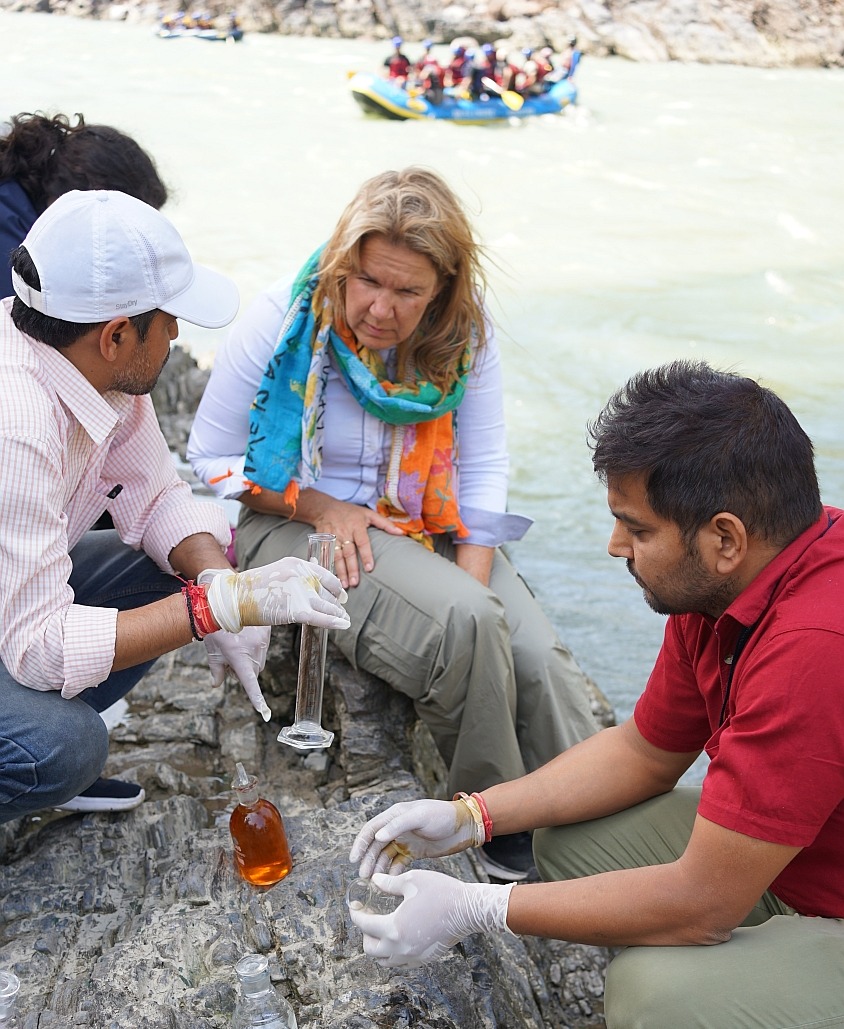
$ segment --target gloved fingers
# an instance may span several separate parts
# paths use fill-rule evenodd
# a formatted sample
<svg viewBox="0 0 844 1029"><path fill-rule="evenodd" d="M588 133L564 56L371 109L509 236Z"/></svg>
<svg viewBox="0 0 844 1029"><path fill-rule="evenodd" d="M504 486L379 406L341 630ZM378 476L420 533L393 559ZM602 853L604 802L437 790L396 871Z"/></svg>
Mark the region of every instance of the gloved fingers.
<svg viewBox="0 0 844 1029"><path fill-rule="evenodd" d="M405 849L401 852L395 852L388 846L378 856L372 874L378 873L393 876L403 875L412 865L412 857Z"/></svg>
<svg viewBox="0 0 844 1029"><path fill-rule="evenodd" d="M222 686L227 672L227 663L215 639L218 634L213 634L206 637L203 642L206 649L213 687L218 687Z"/></svg>
<svg viewBox="0 0 844 1029"><path fill-rule="evenodd" d="M395 804L369 819L359 831L350 849L349 860L353 863L358 862L372 844L378 831L395 817L396 810L405 805Z"/></svg>
<svg viewBox="0 0 844 1029"><path fill-rule="evenodd" d="M211 673L212 681L212 687L217 688L221 687L224 683L226 677L229 672L229 667L222 658L216 657L213 659L209 657L209 669Z"/></svg>
<svg viewBox="0 0 844 1029"><path fill-rule="evenodd" d="M412 857L408 847L394 839L393 825L399 809L409 807L406 803L391 807L368 821L359 832L351 847L349 858L351 863L360 862L359 874L367 879L375 871L398 875L410 865Z"/></svg>
<svg viewBox="0 0 844 1029"><path fill-rule="evenodd" d="M238 674L238 678L246 694L255 710L259 713L265 722L270 720L271 715L271 711L265 701L256 677L254 673L250 676Z"/></svg>
<svg viewBox="0 0 844 1029"><path fill-rule="evenodd" d="M371 878L373 885L383 893L393 896L400 896L403 898L407 896L408 892L415 893L412 878L391 876L392 875L381 873L374 873Z"/></svg>
<svg viewBox="0 0 844 1029"><path fill-rule="evenodd" d="M350 617L344 610L336 605L325 604L324 608L319 606L322 602L317 600L309 607L296 614L295 621L327 629L347 629L350 625Z"/></svg>
<svg viewBox="0 0 844 1029"><path fill-rule="evenodd" d="M269 721L271 712L264 699L257 677L254 664L251 657L248 653L236 653L230 659L229 666L241 685L255 710L261 715L264 721Z"/></svg>
<svg viewBox="0 0 844 1029"><path fill-rule="evenodd" d="M263 697L257 677L265 662L270 631L269 627L245 627L240 633L234 634L220 631L209 636L204 640L215 685L220 685L228 672L232 673L240 682L252 705L266 722L272 715Z"/></svg>
<svg viewBox="0 0 844 1029"><path fill-rule="evenodd" d="M271 626L259 625L261 626L245 626L237 636L241 649L248 652L256 675L262 671L265 665L272 630Z"/></svg>
<svg viewBox="0 0 844 1029"><path fill-rule="evenodd" d="M332 597L337 599L341 604L345 604L348 599L348 595L341 583L339 578L333 573L314 562L305 562L305 566L311 574L315 574L319 580L321 585Z"/></svg>

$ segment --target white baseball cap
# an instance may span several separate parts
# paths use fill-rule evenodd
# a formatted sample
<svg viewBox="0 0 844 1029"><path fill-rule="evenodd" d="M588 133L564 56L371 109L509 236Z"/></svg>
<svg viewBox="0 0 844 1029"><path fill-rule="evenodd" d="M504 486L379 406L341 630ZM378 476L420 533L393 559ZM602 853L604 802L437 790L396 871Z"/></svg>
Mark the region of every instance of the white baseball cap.
<svg viewBox="0 0 844 1029"><path fill-rule="evenodd" d="M23 242L34 264L41 283L40 291L29 286L12 270L14 292L30 308L55 319L84 324L106 322L116 317L137 315L157 309L200 326L217 329L233 320L240 304L237 286L228 277L193 262L177 230L169 220L152 206L122 192L106 190L71 191L60 196L35 222Z"/></svg>

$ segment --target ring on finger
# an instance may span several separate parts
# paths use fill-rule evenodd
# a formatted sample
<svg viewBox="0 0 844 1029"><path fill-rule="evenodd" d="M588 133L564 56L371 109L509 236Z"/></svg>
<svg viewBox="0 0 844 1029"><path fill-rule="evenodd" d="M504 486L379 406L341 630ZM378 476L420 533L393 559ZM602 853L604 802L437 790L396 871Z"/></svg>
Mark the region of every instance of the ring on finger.
<svg viewBox="0 0 844 1029"><path fill-rule="evenodd" d="M343 542L342 546L344 547L353 544L353 540L347 540Z"/></svg>

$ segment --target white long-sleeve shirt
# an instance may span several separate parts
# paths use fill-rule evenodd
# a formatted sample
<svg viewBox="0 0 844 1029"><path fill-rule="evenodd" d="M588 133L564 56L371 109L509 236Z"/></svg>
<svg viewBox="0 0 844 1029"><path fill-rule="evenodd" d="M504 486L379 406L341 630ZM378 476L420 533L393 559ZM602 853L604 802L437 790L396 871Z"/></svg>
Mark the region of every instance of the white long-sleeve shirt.
<svg viewBox="0 0 844 1029"><path fill-rule="evenodd" d="M224 548L232 537L225 513L216 502L198 500L177 473L148 395L100 394L62 353L19 332L10 318L11 298L0 302L0 563L0 659L17 681L36 690L59 690L68 698L107 679L114 659L118 610L77 605L68 582L73 567L68 553L108 507L120 537L134 549L143 549L163 570L172 571L168 561L170 551L190 534L210 532Z"/></svg>
<svg viewBox="0 0 844 1029"><path fill-rule="evenodd" d="M244 475L244 456L249 435L249 412L262 376L276 348L280 328L290 303L293 277L280 280L260 295L234 327L224 347L217 353L212 373L196 415L186 454L198 477L222 499L238 497L250 486ZM460 542L491 546L522 537L532 520L506 512L508 471L500 357L493 332L472 366L463 400L457 412L459 447L457 474L461 518L471 534ZM340 500L375 509L383 491L391 439L391 426L363 410L351 394L338 371L332 365L327 379L321 475L314 488Z"/></svg>

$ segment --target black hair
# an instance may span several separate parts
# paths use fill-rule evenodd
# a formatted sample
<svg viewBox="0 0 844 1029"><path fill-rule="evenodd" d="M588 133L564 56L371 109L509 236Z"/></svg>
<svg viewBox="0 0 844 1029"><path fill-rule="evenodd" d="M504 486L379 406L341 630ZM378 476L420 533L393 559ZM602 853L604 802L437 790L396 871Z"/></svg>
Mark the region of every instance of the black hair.
<svg viewBox="0 0 844 1029"><path fill-rule="evenodd" d="M596 420L588 425L593 466L601 482L631 474L644 474L648 502L657 515L675 522L686 542L719 511L728 511L741 519L750 534L778 546L786 546L820 517L822 509L811 441L787 406L776 394L749 378L713 369L704 362L679 361L639 373L613 394Z"/></svg>
<svg viewBox="0 0 844 1029"><path fill-rule="evenodd" d="M60 350L70 345L93 329L107 322L77 323L51 317L27 306L19 297L15 296L11 311L11 317L18 330L41 342ZM30 255L24 246L19 246L12 254L11 264L13 269L27 285L40 291L41 287L40 276ZM128 318L137 331L140 343L144 343L158 309L154 309Z"/></svg>
<svg viewBox="0 0 844 1029"><path fill-rule="evenodd" d="M82 114L75 114L76 125L64 114L51 116L39 112L18 114L11 118L11 131L0 140L0 179L13 179L24 189L39 215L60 196L71 190L110 189L127 193L159 210L168 199L168 191L158 173L153 159L133 138L109 125L87 125Z"/></svg>

